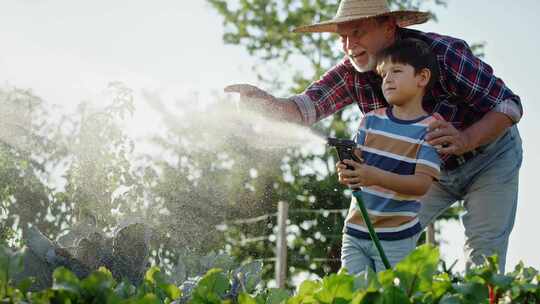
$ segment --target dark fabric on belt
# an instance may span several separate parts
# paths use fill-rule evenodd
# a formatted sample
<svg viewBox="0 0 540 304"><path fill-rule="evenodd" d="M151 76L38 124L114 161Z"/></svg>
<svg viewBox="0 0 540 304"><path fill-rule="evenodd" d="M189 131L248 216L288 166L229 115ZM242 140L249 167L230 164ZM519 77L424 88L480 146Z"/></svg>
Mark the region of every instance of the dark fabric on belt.
<svg viewBox="0 0 540 304"><path fill-rule="evenodd" d="M465 153L459 156L452 155L446 160L444 162L442 166L443 170L451 171L457 168L469 160L473 158L477 155L483 152L485 148L486 147L482 146L470 151Z"/></svg>

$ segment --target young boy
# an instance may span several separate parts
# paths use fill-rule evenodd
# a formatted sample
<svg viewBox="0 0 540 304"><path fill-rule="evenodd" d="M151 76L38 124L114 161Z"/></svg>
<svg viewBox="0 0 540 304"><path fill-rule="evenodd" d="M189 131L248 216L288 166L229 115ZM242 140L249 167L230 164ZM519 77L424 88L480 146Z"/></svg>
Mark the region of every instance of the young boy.
<svg viewBox="0 0 540 304"><path fill-rule="evenodd" d="M422 104L426 92L438 78L438 67L436 59L425 42L414 39L397 40L397 42L381 52L377 60L377 71L382 77L382 89L389 106L369 112L363 117L355 140L361 150L356 151L362 163L346 160L336 164L340 182L355 190L362 189L361 196L382 246L392 266L408 255L415 247L421 228L417 215L420 209L419 199L427 192L433 181L437 179L440 171L440 160L436 148L428 144L424 139L429 123L437 119L442 119L438 114L430 115L424 111ZM371 240L357 204L354 195L345 223L341 258L342 264L352 275L370 267L378 272L385 269L377 250ZM346 165L353 166L351 170L347 169Z"/></svg>

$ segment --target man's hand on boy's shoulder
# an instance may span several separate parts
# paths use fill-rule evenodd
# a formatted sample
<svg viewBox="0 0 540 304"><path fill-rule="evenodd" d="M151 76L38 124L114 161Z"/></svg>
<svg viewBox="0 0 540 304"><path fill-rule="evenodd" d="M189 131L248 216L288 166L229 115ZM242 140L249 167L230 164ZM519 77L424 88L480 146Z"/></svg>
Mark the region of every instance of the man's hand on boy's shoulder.
<svg viewBox="0 0 540 304"><path fill-rule="evenodd" d="M472 150L469 138L467 137L465 133L458 130L450 123L443 120L437 120L429 124L428 132L425 138L429 144L435 147L440 154L446 154L461 155L471 150Z"/></svg>

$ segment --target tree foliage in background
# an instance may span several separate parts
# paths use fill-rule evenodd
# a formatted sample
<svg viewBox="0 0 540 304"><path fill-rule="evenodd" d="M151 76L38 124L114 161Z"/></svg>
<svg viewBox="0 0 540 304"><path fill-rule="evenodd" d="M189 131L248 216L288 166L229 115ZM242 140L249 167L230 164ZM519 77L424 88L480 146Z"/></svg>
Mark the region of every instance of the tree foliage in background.
<svg viewBox="0 0 540 304"><path fill-rule="evenodd" d="M65 150L61 149L53 141L56 126L47 119L49 109L44 105L43 101L29 90L15 89L0 89L0 144L0 200L2 239L4 243L9 241L10 245L20 244L21 236L21 229L31 223L38 226L46 233L50 235L59 233L61 226L67 222L64 210L54 203L54 188L46 182L51 176L50 170L57 165L65 154Z"/></svg>
<svg viewBox="0 0 540 304"><path fill-rule="evenodd" d="M142 178L136 174L132 159L133 143L125 134L118 123L133 111L133 100L130 90L119 83L114 83L109 87L111 100L108 106L100 109L90 107L88 103L81 103L73 115L65 116L51 114L55 109L27 90L12 88L0 91L0 106L2 110L2 132L0 136L0 182L1 192L3 241L17 242L21 240L21 234L29 225L36 226L46 235L54 239L68 230L73 229L73 225L88 217L95 221L93 229L110 231L120 217L140 213L143 206Z"/></svg>
<svg viewBox="0 0 540 304"><path fill-rule="evenodd" d="M152 139L152 145L159 149L159 155L148 155L150 166L146 168L147 173L155 177L149 188L149 198L157 209L167 210L162 214L157 214L154 221L161 231L162 242L166 248L176 248L176 254L193 255L203 255L211 250L221 250L224 246L224 231L227 221L260 215L272 211L271 194L272 177L280 175L279 166L279 157L271 153L264 153L231 131L252 132L250 125L241 126L231 129L222 125L224 121L218 117L232 108L225 102L218 102L202 109L190 109L182 108L168 109L158 101L152 100L167 127L165 136L157 136ZM221 128L226 131L220 133Z"/></svg>
<svg viewBox="0 0 540 304"><path fill-rule="evenodd" d="M249 54L261 60L260 65L275 65L279 70L292 65L293 57L301 56L301 59L307 61L306 65L293 70L294 82L287 83L285 87L294 93L303 90L308 83L320 77L323 73L337 62L343 55L336 35L326 33L306 34L293 33L293 29L299 26L333 18L337 10L339 1L317 0L283 0L279 1L257 0L239 0L235 1L215 0L207 0L222 17L225 28L223 39L225 43L243 46ZM441 0L393 0L388 2L393 8L406 9L422 9L428 4L445 5L447 1ZM274 80L282 80L283 75L277 75ZM267 76L259 75L264 79L268 79Z"/></svg>
<svg viewBox="0 0 540 304"><path fill-rule="evenodd" d="M132 91L120 83L110 83L107 94L108 102L103 108L95 108L87 103L80 103L77 109L77 115L67 118L62 122L65 133L56 143L68 147L67 167L63 176L66 184L65 189L57 199L56 203L67 205L79 222L89 216L94 218L99 227L109 231L117 222L119 218L127 216L144 216L143 207L144 194L143 190L144 182L142 177L136 172L136 168L133 162L133 152L135 143L125 134L125 130L120 126L120 122L133 114L134 108Z"/></svg>

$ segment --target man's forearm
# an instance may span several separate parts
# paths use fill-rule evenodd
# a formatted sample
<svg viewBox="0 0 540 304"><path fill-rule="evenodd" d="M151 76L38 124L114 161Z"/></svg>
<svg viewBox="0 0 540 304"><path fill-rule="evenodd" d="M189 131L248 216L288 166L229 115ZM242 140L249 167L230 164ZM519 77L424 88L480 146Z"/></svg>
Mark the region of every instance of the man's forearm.
<svg viewBox="0 0 540 304"><path fill-rule="evenodd" d="M269 113L271 117L281 120L294 123L302 123L302 116L299 109L295 102L290 99L284 98L273 98L273 99L269 106Z"/></svg>
<svg viewBox="0 0 540 304"><path fill-rule="evenodd" d="M296 123L303 123L303 116L295 102L291 99L285 98L278 98L255 86L247 84L234 84L223 88L226 93L240 93L240 104L241 106L258 112L264 115L276 119Z"/></svg>
<svg viewBox="0 0 540 304"><path fill-rule="evenodd" d="M489 143L505 132L505 130L513 125L512 120L506 115L502 113L492 111L485 114L483 118L472 125L463 132L463 134L467 139L468 146L467 150L469 151L481 146Z"/></svg>

